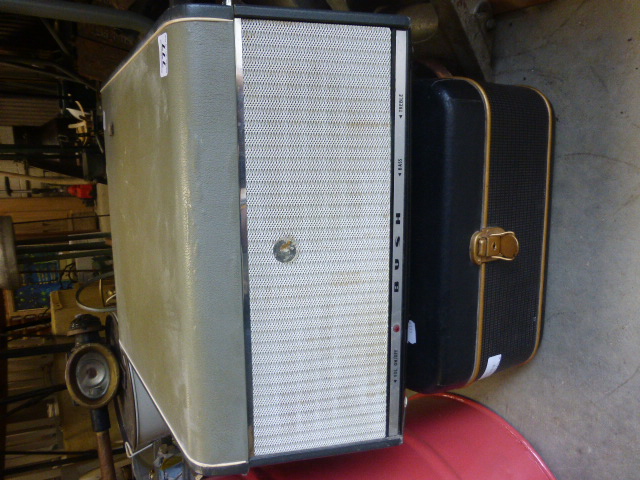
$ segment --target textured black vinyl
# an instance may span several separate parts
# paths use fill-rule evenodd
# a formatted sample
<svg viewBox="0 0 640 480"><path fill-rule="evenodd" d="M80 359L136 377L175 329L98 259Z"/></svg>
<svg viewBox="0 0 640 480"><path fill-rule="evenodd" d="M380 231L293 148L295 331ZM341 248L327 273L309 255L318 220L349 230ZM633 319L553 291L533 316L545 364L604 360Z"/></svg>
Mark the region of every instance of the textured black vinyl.
<svg viewBox="0 0 640 480"><path fill-rule="evenodd" d="M533 354L537 345L540 324L539 311L543 264L546 260L543 255L549 138L549 113L546 102L539 93L529 88L487 84L480 86L464 79L414 81L413 97L410 290L409 317L416 325L415 343L408 345L406 379L408 388L427 393L442 391L462 386L485 372L489 358L501 355L496 371L524 362ZM513 262L496 261L485 264L485 288L482 294L480 278L481 268L470 260L469 248L472 235L483 227L483 203L486 148L488 137L490 141L487 226L514 231L520 243L520 253ZM486 92L489 108L485 108L482 91Z"/></svg>
<svg viewBox="0 0 640 480"><path fill-rule="evenodd" d="M490 102L492 115L488 226L497 226L515 232L521 247L518 257L512 262L495 261L487 265L486 272L484 323L482 342L481 374L485 370L488 358L501 354L500 370L524 362L533 354L538 340L538 323L542 321L538 316L543 252L547 174L549 115L547 104L537 91L521 87L488 84L484 86Z"/></svg>
<svg viewBox="0 0 640 480"><path fill-rule="evenodd" d="M460 386L465 384L473 374L476 358L477 309L479 294L478 267L469 260L469 240L481 222L484 161L484 143L486 136L484 103L474 87L464 81L418 81L414 83L413 95L411 227L410 319L416 324L416 343L407 345L407 386L413 390L425 392L440 390L442 386Z"/></svg>

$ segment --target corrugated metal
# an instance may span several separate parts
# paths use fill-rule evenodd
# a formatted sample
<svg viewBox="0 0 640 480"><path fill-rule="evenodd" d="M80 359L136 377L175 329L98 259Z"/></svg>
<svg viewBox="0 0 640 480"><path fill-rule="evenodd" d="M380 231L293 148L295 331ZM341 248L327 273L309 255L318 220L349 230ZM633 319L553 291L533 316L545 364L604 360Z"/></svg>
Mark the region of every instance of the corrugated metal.
<svg viewBox="0 0 640 480"><path fill-rule="evenodd" d="M59 89L57 80L51 78L36 72L32 72L5 64L0 63L0 97L7 96L6 94L22 94L26 95L33 94L57 95Z"/></svg>
<svg viewBox="0 0 640 480"><path fill-rule="evenodd" d="M37 82L47 86L53 82L49 78L37 72L4 63L0 63L0 81L11 81L30 82L28 83Z"/></svg>
<svg viewBox="0 0 640 480"><path fill-rule="evenodd" d="M21 49L52 50L57 49L57 46L40 19L35 17L7 14L0 15L0 51L4 51L17 48Z"/></svg>
<svg viewBox="0 0 640 480"><path fill-rule="evenodd" d="M10 14L3 14L0 21L0 39L4 40L18 34L24 30L31 27L39 21L37 18Z"/></svg>
<svg viewBox="0 0 640 480"><path fill-rule="evenodd" d="M31 93L42 94L56 94L58 89L56 81L40 74L6 64L0 64L0 126L40 126L55 117L58 112L58 101L54 99L22 97L7 94L12 93L27 94ZM34 50L39 52L56 47L39 18L4 14L0 18L0 54L18 54L32 57Z"/></svg>
<svg viewBox="0 0 640 480"><path fill-rule="evenodd" d="M40 126L57 116L58 112L58 100L34 98L8 98L0 95L0 126Z"/></svg>
<svg viewBox="0 0 640 480"><path fill-rule="evenodd" d="M58 95L58 81L38 73L4 63L0 63L0 126L40 126L58 115L58 103L57 99L30 97L29 94L43 95L42 94ZM18 15L2 14L0 18L0 55L16 55L20 57L49 58L52 52L58 49L57 45L39 18Z"/></svg>

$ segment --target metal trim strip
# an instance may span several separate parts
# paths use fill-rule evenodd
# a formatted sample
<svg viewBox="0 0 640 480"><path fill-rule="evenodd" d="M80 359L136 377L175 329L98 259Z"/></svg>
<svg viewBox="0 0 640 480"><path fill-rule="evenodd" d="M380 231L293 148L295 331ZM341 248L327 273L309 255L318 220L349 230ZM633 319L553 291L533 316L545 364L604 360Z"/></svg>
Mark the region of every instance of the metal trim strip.
<svg viewBox="0 0 640 480"><path fill-rule="evenodd" d="M396 60L396 32L391 30L390 47L390 51L391 63L389 67L390 79L390 90L389 101L390 115L390 173L389 171L390 191L389 220L389 244L388 267L389 271L387 305L388 312L387 335L387 366L386 389L386 425L385 436L389 436L390 424L390 407L389 405L391 393L391 370L392 356L391 352L392 320L392 303L393 249L393 224L394 210L393 195L394 189L395 137L395 86L396 78L395 74Z"/></svg>
<svg viewBox="0 0 640 480"><path fill-rule="evenodd" d="M248 461L244 462L239 462L216 464L204 464L196 461L188 456L181 441L175 434L175 430L162 412L158 407L158 411L162 417L172 434L175 441L178 445L182 454L190 466L196 468L201 473L208 475L217 475L228 474L245 473L249 470L249 465ZM122 343L120 341L119 345L120 349L127 359L129 363L134 370L138 371ZM146 390L157 409L158 404L143 378L138 375L140 381Z"/></svg>
<svg viewBox="0 0 640 480"><path fill-rule="evenodd" d="M134 370L133 366L126 356L127 360L127 365L129 372L131 380L131 387L134 392L134 409L137 404L138 400L134 386ZM139 447L140 445L140 434L139 436L140 429L139 418L136 413L135 422L135 437L136 445ZM137 378L140 378L139 374ZM138 451L141 450L138 447Z"/></svg>
<svg viewBox="0 0 640 480"><path fill-rule="evenodd" d="M481 84L474 80L462 77L451 77L454 79L465 81L476 89L481 96L485 109L487 122L486 123L485 148L485 166L483 180L483 197L481 229L486 228L488 224L489 191L490 185L490 163L492 120L491 108L488 96ZM479 274L479 286L477 318L476 353L476 357L474 369L470 378L464 386L471 384L478 378L480 372L482 352L482 339L484 323L484 305L486 274L486 264L481 264Z"/></svg>
<svg viewBox="0 0 640 480"><path fill-rule="evenodd" d="M545 188L546 188L544 218L543 237L543 241L541 261L541 271L539 295L538 316L538 321L536 339L536 343L531 355L523 364L526 364L534 358L540 346L543 320L546 279L548 256L548 246L549 234L550 212L551 182L551 177L553 150L553 143L554 117L553 108L547 97L540 91L533 87L525 86L535 92L542 98L546 105L549 117L548 122L547 168L547 172Z"/></svg>
<svg viewBox="0 0 640 480"><path fill-rule="evenodd" d="M251 468L259 466L303 460L329 456L339 455L400 445L403 443L403 436L395 436L379 440L350 444L337 447L333 447L305 450L287 454L281 454L267 455L255 457L250 460L249 465Z"/></svg>
<svg viewBox="0 0 640 480"><path fill-rule="evenodd" d="M404 268L404 249L406 228L405 203L406 161L406 127L407 93L408 35L406 31L395 31L394 57L395 61L393 74L394 78L393 140L392 167L393 182L392 217L392 239L391 254L392 264L390 288L390 305L389 366L388 425L387 435L391 437L400 434L402 379L402 340L404 336L403 314Z"/></svg>
<svg viewBox="0 0 640 480"><path fill-rule="evenodd" d="M394 343L397 343L395 360L396 364L395 369L395 387L391 396L397 405L389 407L389 395L393 381L389 375L385 375L384 379L381 379L387 391L387 401L385 417L381 417L385 422L387 428L386 432L381 432L380 439L382 441L390 436L397 436L400 430L403 399L402 398L403 389L401 385L401 353L403 349L402 336L404 328L400 328L399 332L392 333L392 337L397 337ZM401 47L403 60L399 66L403 74L401 79L402 91L405 92L407 88L407 53L408 47L407 32L403 30L399 33L405 40ZM389 318L385 320L385 325L391 333L391 327L396 324L402 326L403 291L399 290L395 295L399 296L398 305L397 321L394 317L392 324L391 293L389 297ZM388 84L392 93L389 95L387 115L389 119L393 119L393 93L394 89L393 74L395 67L395 63L389 63L385 69L389 74ZM393 187L393 180L397 177L392 166L396 163L394 150L388 151L388 181ZM405 199L404 190L404 175L399 184L403 187L395 189L400 197L400 201L396 202L400 209L403 221L399 228L404 228L404 203ZM397 135L401 135L402 142L398 142L402 158L404 158L405 152L405 142L406 130L403 123L402 129L399 129ZM391 292L393 284L391 283L392 263L392 259L391 248L387 248L389 275L389 283L384 286ZM386 357L388 368L393 360L392 350L390 341L387 345ZM393 239L391 238L393 222L391 218L387 226L387 235L389 235L389 240L388 247L391 247ZM328 455L335 448L343 448L327 446L317 450L324 452L320 455ZM396 248L401 252L398 256L399 262L403 262L403 242ZM393 206L394 198L387 198L389 212L391 214ZM257 457L251 457L256 454L252 451L250 454L250 462L253 462L253 458L260 458L267 457L266 455L261 455ZM286 451L283 453L275 453L267 456L270 458L282 455L289 455ZM245 19L240 19L235 21L241 23L248 21ZM393 53L391 42L388 42L388 47ZM244 143L242 134L240 134L240 143ZM395 32L391 29L387 29L391 35ZM245 161L241 153L241 164ZM247 229L246 222L243 226L243 230ZM391 130L392 140L395 130ZM403 105L406 109L406 103L403 99ZM400 277L402 277L402 270L399 270ZM246 200L245 198L244 209L246 209ZM300 458L308 458L304 456Z"/></svg>
<svg viewBox="0 0 640 480"><path fill-rule="evenodd" d="M245 361L247 393L247 411L249 447L249 457L254 456L253 413L253 392L252 369L250 308L250 295L248 253L247 199L246 192L246 164L245 141L244 100L243 52L242 43L242 20L237 17L234 21L234 31L236 74L237 104L238 138L239 191L240 199L240 232L242 256L242 272L244 324L245 340Z"/></svg>
<svg viewBox="0 0 640 480"><path fill-rule="evenodd" d="M140 393L136 386L136 378L150 399L151 397L142 380L130 361L126 354L122 354L121 363L121 369L127 369L129 373L130 383L129 387L132 388L134 400L134 408L137 412L140 401ZM152 446L155 440L159 439L160 437L142 444L140 437L140 417L136 413L135 418L135 444L137 448L134 452L127 438L126 440L123 433L124 446L126 454L129 459L146 450ZM157 407L154 400L152 399L155 408L157 409ZM170 428L165 420L165 424L170 431ZM164 418L160 412L160 415L164 422Z"/></svg>
<svg viewBox="0 0 640 480"><path fill-rule="evenodd" d="M325 23L383 27L407 29L411 26L408 17L400 15L373 13L351 12L317 9L312 9L272 7L267 7L251 5L234 5L234 15L243 18L249 18L267 20L276 20L302 22Z"/></svg>

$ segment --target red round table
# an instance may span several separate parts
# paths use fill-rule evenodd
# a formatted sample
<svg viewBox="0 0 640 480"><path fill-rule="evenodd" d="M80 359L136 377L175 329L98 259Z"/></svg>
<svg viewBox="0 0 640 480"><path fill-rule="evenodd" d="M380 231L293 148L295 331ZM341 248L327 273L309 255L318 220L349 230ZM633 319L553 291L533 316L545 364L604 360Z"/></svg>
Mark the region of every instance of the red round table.
<svg viewBox="0 0 640 480"><path fill-rule="evenodd" d="M406 426L403 445L384 449L254 468L248 474L213 478L229 480L291 480L295 479L314 480L365 480L388 479L417 480L555 480L555 477L526 439L500 416L473 400L457 395L448 393L436 395L416 395L410 399L407 409Z"/></svg>

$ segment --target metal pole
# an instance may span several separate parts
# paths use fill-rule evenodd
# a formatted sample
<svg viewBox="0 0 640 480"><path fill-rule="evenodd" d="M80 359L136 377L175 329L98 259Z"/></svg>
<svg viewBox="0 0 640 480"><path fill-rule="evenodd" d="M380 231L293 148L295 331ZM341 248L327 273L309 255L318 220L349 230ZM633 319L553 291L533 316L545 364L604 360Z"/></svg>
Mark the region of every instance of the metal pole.
<svg viewBox="0 0 640 480"><path fill-rule="evenodd" d="M93 243L63 244L35 245L19 246L16 247L16 255L24 255L40 253L72 252L76 251L95 250L103 249L109 247L108 245L103 242L91 242Z"/></svg>
<svg viewBox="0 0 640 480"><path fill-rule="evenodd" d="M56 450L9 450L5 451L5 455L25 455L44 456L67 455L81 455L92 454L97 456L97 450L84 450L78 451Z"/></svg>
<svg viewBox="0 0 640 480"><path fill-rule="evenodd" d="M10 475L16 475L21 473L25 473L37 470L50 470L51 468L94 459L97 457L97 453L92 451L92 452L63 459L48 461L38 462L5 469L1 473L6 477ZM113 449L113 454L119 454L124 453L124 448Z"/></svg>
<svg viewBox="0 0 640 480"><path fill-rule="evenodd" d="M16 413L30 407L39 403L49 396L51 394L43 394L45 395L38 396L26 401L6 412L5 418L9 418ZM6 451L5 454L6 456Z"/></svg>
<svg viewBox="0 0 640 480"><path fill-rule="evenodd" d="M8 55L0 55L0 62L4 63L8 63L15 67L27 68L36 72L54 75L53 73L42 70L40 68L48 67L54 69L65 78L69 81L82 84L95 91L95 86L90 83L73 72L52 61L29 57L23 57Z"/></svg>
<svg viewBox="0 0 640 480"><path fill-rule="evenodd" d="M96 256L112 255L112 249L103 249L99 250L85 251L69 253L62 253L56 254L52 253L39 255L36 259L29 256L18 256L17 260L18 264L30 264L34 263L68 259Z"/></svg>
<svg viewBox="0 0 640 480"><path fill-rule="evenodd" d="M145 33L152 27L153 23L149 18L132 12L106 8L97 6L56 0L0 0L0 11L17 14L94 24L123 28Z"/></svg>
<svg viewBox="0 0 640 480"><path fill-rule="evenodd" d="M37 245L71 241L100 238L111 238L111 232L91 232L93 233L74 234L55 236L34 238L14 241L16 246L31 245Z"/></svg>
<svg viewBox="0 0 640 480"><path fill-rule="evenodd" d="M30 399L36 397L45 395L49 395L61 391L66 390L67 388L66 384L61 384L34 390L23 393L5 397L0 399L0 405L4 405Z"/></svg>
<svg viewBox="0 0 640 480"><path fill-rule="evenodd" d="M72 343L64 343L62 344L56 344L32 347L7 349L5 350L0 350L0 358L20 358L32 356L45 355L57 353L65 353L70 351L74 344Z"/></svg>
<svg viewBox="0 0 640 480"><path fill-rule="evenodd" d="M61 95L38 93L22 93L14 92L10 91L0 90L0 94L2 97L28 100L34 98L38 98L56 100L61 100L67 98Z"/></svg>
<svg viewBox="0 0 640 480"><path fill-rule="evenodd" d="M70 57L71 53L58 34L54 27L48 21L41 17L41 20L45 27L47 29L54 40L58 45L61 50L66 56Z"/></svg>
<svg viewBox="0 0 640 480"><path fill-rule="evenodd" d="M93 429L96 434L98 455L100 462L100 467L102 480L116 480L116 476L111 443L109 431L110 427L110 422L108 408L109 407L105 406L100 408L91 410L91 417Z"/></svg>
<svg viewBox="0 0 640 480"><path fill-rule="evenodd" d="M6 326L4 329L4 332L12 332L17 330L21 330L36 326L43 325L51 323L51 317L46 317L44 318L35 320L28 322Z"/></svg>
<svg viewBox="0 0 640 480"><path fill-rule="evenodd" d="M94 215L73 217L57 218L37 220L16 222L13 222L13 225L27 224L42 223L46 223L58 221L73 221L81 219L96 219L102 217L109 217L111 214L104 214L100 215Z"/></svg>
<svg viewBox="0 0 640 480"><path fill-rule="evenodd" d="M42 145L38 146L30 146L10 144L0 144L0 153L11 153L34 154L46 154L69 155L79 154L84 151L98 151L97 147L90 146L84 147L63 147Z"/></svg>
<svg viewBox="0 0 640 480"><path fill-rule="evenodd" d="M52 160L52 156L42 154L44 155L25 155L25 157L28 161L30 167L40 168L47 171L78 178L83 179L83 170L81 166L75 165L71 161L63 162ZM75 159L75 156L59 156L63 159ZM91 182L85 179L84 184L91 183Z"/></svg>
<svg viewBox="0 0 640 480"><path fill-rule="evenodd" d="M81 273L88 273L93 272L97 273L97 269L78 269L72 268L74 269L67 269L39 270L19 270L19 274L45 274L56 273L60 274Z"/></svg>
<svg viewBox="0 0 640 480"><path fill-rule="evenodd" d="M109 430L96 433L98 452L102 480L116 480L116 476L110 437Z"/></svg>

